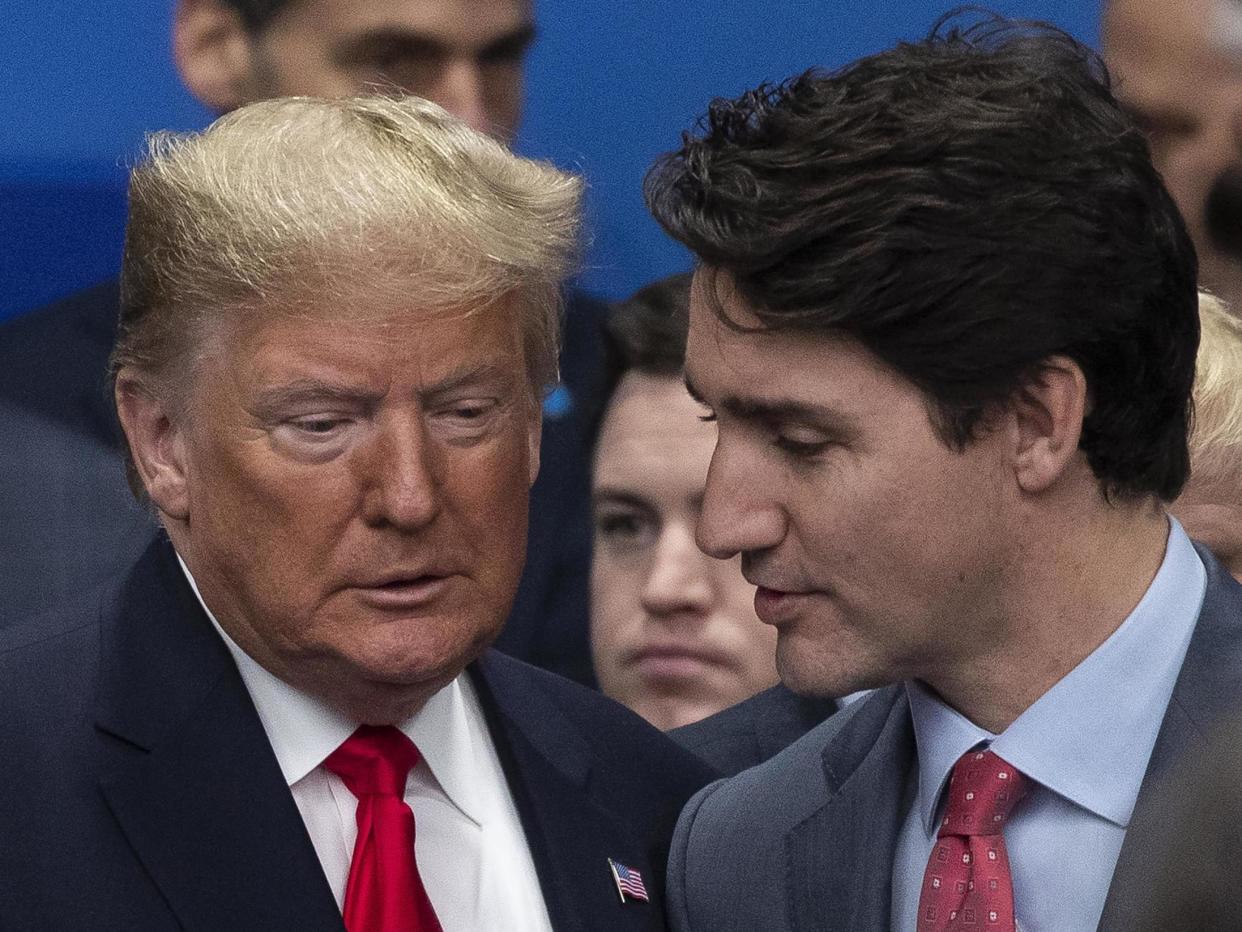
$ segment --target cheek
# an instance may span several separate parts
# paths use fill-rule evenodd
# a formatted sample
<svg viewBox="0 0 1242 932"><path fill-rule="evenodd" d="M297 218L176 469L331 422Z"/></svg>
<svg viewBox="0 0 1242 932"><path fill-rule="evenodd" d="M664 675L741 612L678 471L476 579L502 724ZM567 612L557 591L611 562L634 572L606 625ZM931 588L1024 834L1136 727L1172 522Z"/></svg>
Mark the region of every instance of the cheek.
<svg viewBox="0 0 1242 932"><path fill-rule="evenodd" d="M635 565L639 562L597 552L592 561L590 583L591 641L603 649L611 648L624 639L626 631L638 617L641 576Z"/></svg>
<svg viewBox="0 0 1242 932"><path fill-rule="evenodd" d="M775 678L775 651L777 639L776 629L761 622L754 612L754 588L743 580L737 561L731 561L720 568L726 570L718 584L723 594L719 614L725 622L735 654L751 678Z"/></svg>
<svg viewBox="0 0 1242 932"><path fill-rule="evenodd" d="M460 520L475 528L484 540L510 541L515 535L525 539L529 493L528 472L530 464L524 436L506 438L504 442L489 448L477 448L446 457L440 470L442 491Z"/></svg>

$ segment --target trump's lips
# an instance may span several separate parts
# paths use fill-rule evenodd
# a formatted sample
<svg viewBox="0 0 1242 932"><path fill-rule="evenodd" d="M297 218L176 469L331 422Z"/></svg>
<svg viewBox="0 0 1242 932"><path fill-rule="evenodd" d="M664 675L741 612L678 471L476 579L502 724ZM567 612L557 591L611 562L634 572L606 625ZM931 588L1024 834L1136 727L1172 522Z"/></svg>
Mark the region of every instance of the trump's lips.
<svg viewBox="0 0 1242 932"><path fill-rule="evenodd" d="M387 610L407 610L423 607L439 599L451 585L454 575L447 573L430 573L410 574L392 573L352 587L362 601L375 607Z"/></svg>

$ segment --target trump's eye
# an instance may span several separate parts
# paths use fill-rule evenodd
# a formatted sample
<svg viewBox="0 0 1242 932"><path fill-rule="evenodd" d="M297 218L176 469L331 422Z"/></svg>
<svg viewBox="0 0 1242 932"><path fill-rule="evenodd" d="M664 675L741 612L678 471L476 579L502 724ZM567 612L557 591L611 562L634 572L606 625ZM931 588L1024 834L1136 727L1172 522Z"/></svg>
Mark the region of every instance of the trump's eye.
<svg viewBox="0 0 1242 932"><path fill-rule="evenodd" d="M479 420L487 415L494 405L489 402L471 402L457 405L451 409L451 415L465 421Z"/></svg>
<svg viewBox="0 0 1242 932"><path fill-rule="evenodd" d="M324 437L332 435L348 423L348 419L336 416L311 416L293 419L286 424L301 433L313 437Z"/></svg>
<svg viewBox="0 0 1242 932"><path fill-rule="evenodd" d="M435 419L452 427L478 429L487 424L500 408L499 402L493 398L473 398L446 402L432 413Z"/></svg>

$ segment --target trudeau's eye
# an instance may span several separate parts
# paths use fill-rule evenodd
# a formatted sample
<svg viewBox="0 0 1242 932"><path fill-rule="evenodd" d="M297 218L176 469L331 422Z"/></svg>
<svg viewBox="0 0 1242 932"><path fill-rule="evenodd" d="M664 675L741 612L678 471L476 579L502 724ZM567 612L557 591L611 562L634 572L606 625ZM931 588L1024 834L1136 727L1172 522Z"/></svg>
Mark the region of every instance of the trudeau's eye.
<svg viewBox="0 0 1242 932"><path fill-rule="evenodd" d="M821 453L830 446L831 440L824 436L821 432L805 428L786 428L776 432L773 443L779 450L796 458L811 458Z"/></svg>

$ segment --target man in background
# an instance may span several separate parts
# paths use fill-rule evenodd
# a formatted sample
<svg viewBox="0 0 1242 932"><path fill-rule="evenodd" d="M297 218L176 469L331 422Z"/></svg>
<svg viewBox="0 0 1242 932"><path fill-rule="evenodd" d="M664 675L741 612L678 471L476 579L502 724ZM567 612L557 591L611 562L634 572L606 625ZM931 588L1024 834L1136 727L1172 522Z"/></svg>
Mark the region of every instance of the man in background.
<svg viewBox="0 0 1242 932"><path fill-rule="evenodd" d="M1242 6L1234 0L1107 0L1102 23L1102 51L1116 82L1116 94L1150 138L1153 159L1184 217L1198 253L1201 283L1225 299L1235 311L1242 306Z"/></svg>
<svg viewBox="0 0 1242 932"><path fill-rule="evenodd" d="M524 59L535 33L529 0L178 0L173 20L173 45L177 68L190 91L209 108L222 113L259 98L296 94L327 96L376 91L409 92L440 103L475 128L507 141L516 133L522 113ZM0 594L0 628L108 576L143 550L155 529L149 515L128 496L121 467L120 442L109 407L104 376L118 311L117 283L110 282L0 326ZM532 494L530 555L512 618L500 646L516 655L588 683L591 677L586 625L589 536L588 483L581 400L593 392L600 305L575 294L566 315L561 387L548 407L543 440L547 464Z"/></svg>
<svg viewBox="0 0 1242 932"><path fill-rule="evenodd" d="M1056 930L1131 930L1149 879L1135 864L1169 837L1149 784L1204 749L1210 724L1233 713L1242 689L1242 587L1166 513L1185 485L1198 327L1195 250L1140 131L1113 97L1099 56L1053 27L966 13L941 22L925 41L902 44L832 73L814 73L713 104L700 128L653 168L646 193L655 216L701 260L692 291L685 381L719 423L697 539L720 559L740 553L760 618L778 629L777 670L795 692L837 696L875 689L769 761L701 792L683 812L670 859L670 909L678 929Z"/></svg>

